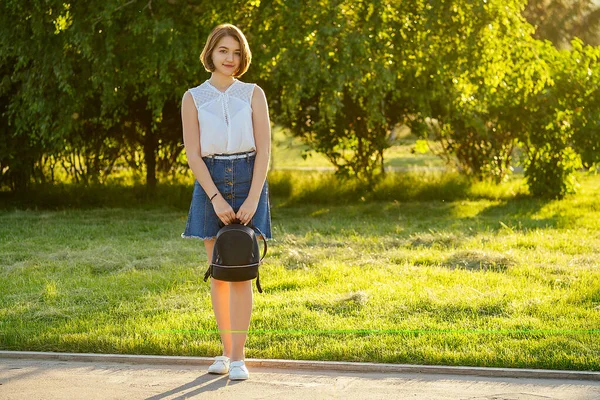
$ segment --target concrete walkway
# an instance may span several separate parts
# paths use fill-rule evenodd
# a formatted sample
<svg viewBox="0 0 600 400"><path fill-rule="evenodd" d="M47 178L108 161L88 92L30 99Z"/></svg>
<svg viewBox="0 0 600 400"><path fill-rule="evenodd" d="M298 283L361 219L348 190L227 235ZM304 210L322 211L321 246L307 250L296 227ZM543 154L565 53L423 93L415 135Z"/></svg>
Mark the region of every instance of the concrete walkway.
<svg viewBox="0 0 600 400"><path fill-rule="evenodd" d="M207 374L207 366L211 359L184 357L143 358L117 356L111 360L110 356L90 357L50 353L0 352L0 399L239 399L429 399L569 399L600 399L600 374L590 373L578 377L588 380L560 378L536 378L534 369L527 378L480 376L467 374L468 369L455 369L456 374L445 372L397 372L403 370L410 371L410 366L403 368L386 368L384 363L377 373L368 363L362 372L360 363L301 363L289 361L277 364L258 360L249 360L250 380L241 382L229 381L227 377ZM355 371L345 370L344 364L353 364ZM280 365L288 368L267 367L263 365ZM491 369L504 376L503 369ZM479 369L473 369L475 374L484 375ZM427 371L417 365L415 371Z"/></svg>

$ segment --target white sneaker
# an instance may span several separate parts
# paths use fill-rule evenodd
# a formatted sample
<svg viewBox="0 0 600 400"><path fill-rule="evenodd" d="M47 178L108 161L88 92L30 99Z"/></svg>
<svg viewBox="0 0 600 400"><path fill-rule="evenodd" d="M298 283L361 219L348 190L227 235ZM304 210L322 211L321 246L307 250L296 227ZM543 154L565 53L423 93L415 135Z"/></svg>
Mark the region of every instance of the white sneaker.
<svg viewBox="0 0 600 400"><path fill-rule="evenodd" d="M230 361L229 357L223 356L216 356L213 364L209 366L208 371L208 373L217 374L226 374L229 372L230 368Z"/></svg>
<svg viewBox="0 0 600 400"><path fill-rule="evenodd" d="M245 380L249 378L249 374L248 370L245 365L244 361L233 361L235 362L231 362L229 372L229 379L232 380Z"/></svg>

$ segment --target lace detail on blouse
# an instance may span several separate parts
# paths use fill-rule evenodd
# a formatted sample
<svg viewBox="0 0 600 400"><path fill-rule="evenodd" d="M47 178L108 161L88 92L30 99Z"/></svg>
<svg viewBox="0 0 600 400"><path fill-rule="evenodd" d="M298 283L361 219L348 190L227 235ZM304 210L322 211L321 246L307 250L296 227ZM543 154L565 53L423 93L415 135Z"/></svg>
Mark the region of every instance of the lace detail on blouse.
<svg viewBox="0 0 600 400"><path fill-rule="evenodd" d="M256 84L242 82L236 79L223 93L215 87L207 80L200 85L189 90L197 109L201 135L201 151L203 156L213 154L227 154L255 150L253 133L251 99Z"/></svg>

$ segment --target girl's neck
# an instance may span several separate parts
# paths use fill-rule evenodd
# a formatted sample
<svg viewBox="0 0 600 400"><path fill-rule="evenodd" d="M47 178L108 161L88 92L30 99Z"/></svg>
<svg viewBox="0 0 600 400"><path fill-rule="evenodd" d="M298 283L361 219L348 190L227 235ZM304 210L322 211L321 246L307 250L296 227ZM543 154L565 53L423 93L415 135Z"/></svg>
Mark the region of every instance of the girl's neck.
<svg viewBox="0 0 600 400"><path fill-rule="evenodd" d="M231 85L236 79L235 77L231 76L226 76L222 74L213 72L210 79L209 80L211 84L219 89L225 89Z"/></svg>

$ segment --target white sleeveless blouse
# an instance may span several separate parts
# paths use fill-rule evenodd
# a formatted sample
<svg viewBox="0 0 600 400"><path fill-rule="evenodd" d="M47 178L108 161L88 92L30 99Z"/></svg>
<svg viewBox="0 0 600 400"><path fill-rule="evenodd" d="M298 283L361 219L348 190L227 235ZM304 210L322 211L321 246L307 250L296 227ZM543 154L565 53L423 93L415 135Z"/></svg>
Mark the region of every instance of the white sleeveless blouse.
<svg viewBox="0 0 600 400"><path fill-rule="evenodd" d="M198 118L200 130L201 157L217 154L231 154L256 150L253 131L251 100L255 84L245 83L236 79L223 93L215 87L207 80L198 86L188 90L192 96L198 112Z"/></svg>

